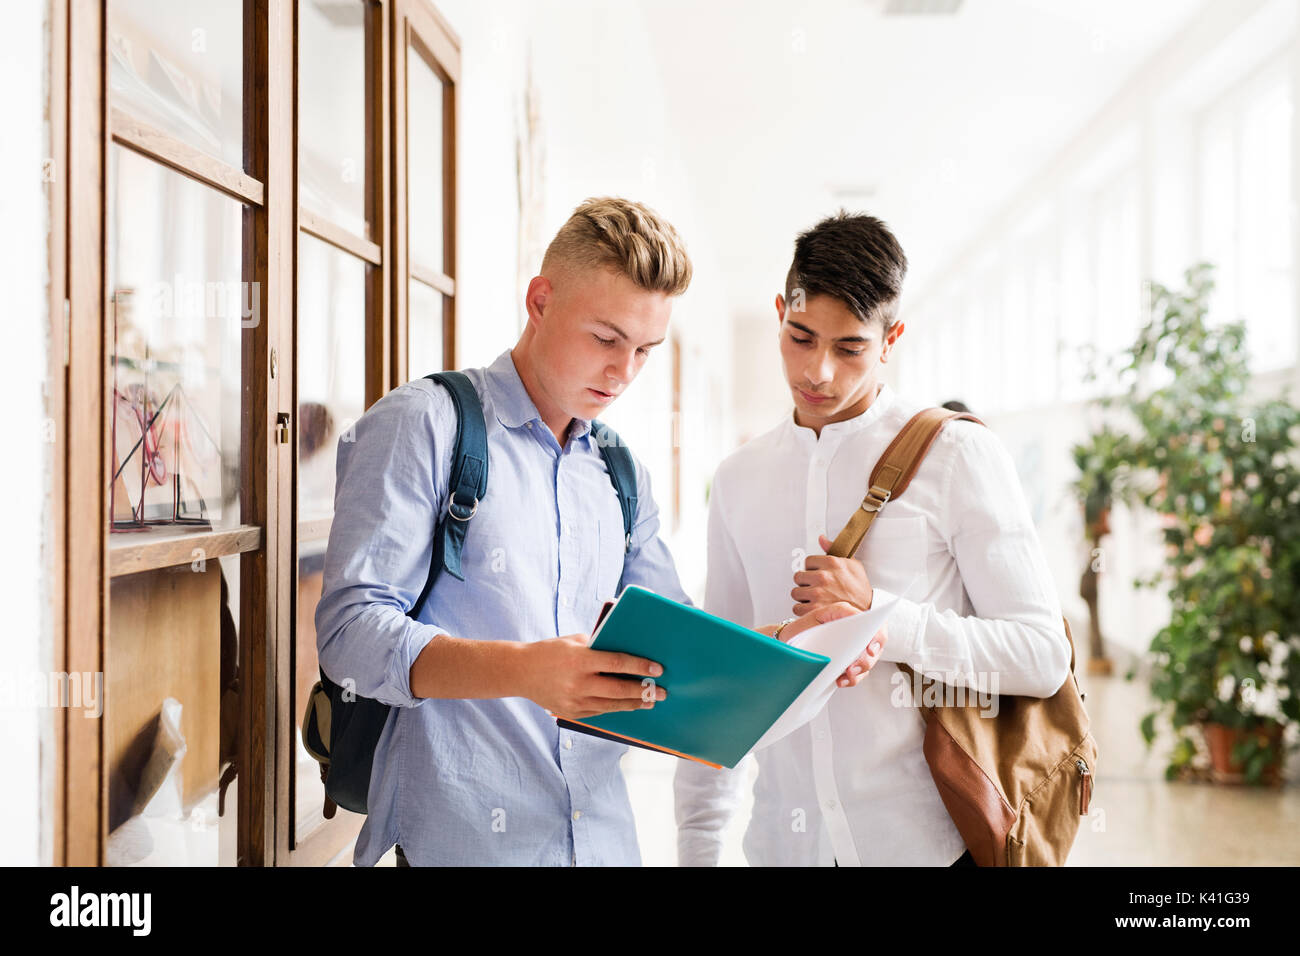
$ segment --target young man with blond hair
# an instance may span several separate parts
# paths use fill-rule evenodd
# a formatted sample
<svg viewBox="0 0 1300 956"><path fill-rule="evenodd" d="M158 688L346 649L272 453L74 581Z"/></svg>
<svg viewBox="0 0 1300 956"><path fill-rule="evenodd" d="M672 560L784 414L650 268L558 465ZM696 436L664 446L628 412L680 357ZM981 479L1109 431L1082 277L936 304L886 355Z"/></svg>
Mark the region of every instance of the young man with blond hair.
<svg viewBox="0 0 1300 956"><path fill-rule="evenodd" d="M798 237L784 290L775 299L784 383L794 408L778 426L737 450L721 464L712 483L705 610L745 625L792 615L800 623L846 606L860 611L896 600L887 625L888 639L871 674L852 686L838 688L816 719L756 754L759 771L744 849L751 865L974 865L930 775L922 749L925 723L902 672L884 662L899 662L953 685L1011 695L1051 697L1068 678L1070 652L1054 587L1010 457L994 433L973 421L952 421L941 431L902 496L882 507L855 558L832 557L825 553L864 497L872 469L892 440L921 405L894 394L879 378L905 328L897 313L907 263L902 248L885 224L872 216L833 215ZM723 828L736 808L743 771L716 771L683 761L675 774L679 863L702 866L719 862Z"/></svg>
<svg viewBox="0 0 1300 956"><path fill-rule="evenodd" d="M446 507L457 416L447 390L427 378L406 382L375 403L355 425L355 440L339 444L335 509L316 624L320 665L333 679L354 678L357 694L393 706L374 758L366 818L354 851L357 865L372 865L396 843L400 865L637 865L640 861L632 813L619 765L625 745L559 730L548 710L576 717L646 706L641 679L663 673L656 662L590 650L587 633L621 580L687 602L660 531L647 469L636 462L637 504L630 547L626 546L621 507L589 424L628 388L667 331L673 300L688 288L692 267L680 237L669 223L640 203L606 198L582 203L555 237L526 293L527 324L517 343L485 368L465 370L484 408L491 478L466 536L461 559L464 580L441 574L416 620L406 617L426 581L435 526Z"/></svg>

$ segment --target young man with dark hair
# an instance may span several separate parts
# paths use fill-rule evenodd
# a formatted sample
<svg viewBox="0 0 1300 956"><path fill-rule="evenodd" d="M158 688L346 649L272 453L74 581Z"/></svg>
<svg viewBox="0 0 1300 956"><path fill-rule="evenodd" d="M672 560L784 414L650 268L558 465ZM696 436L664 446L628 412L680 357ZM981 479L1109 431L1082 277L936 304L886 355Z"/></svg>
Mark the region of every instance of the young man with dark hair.
<svg viewBox="0 0 1300 956"><path fill-rule="evenodd" d="M878 379L905 329L897 313L907 264L902 248L884 223L873 217L840 213L798 236L784 294L775 298L784 375L795 408L780 425L737 450L720 465L712 485L705 610L748 626L793 614L799 623L838 607L862 610L897 599L875 672L851 686L840 686L815 720L755 754L759 770L744 851L752 865L965 865L971 859L939 796L922 752L924 720L895 662L969 690L1049 698L1067 678L1070 652L1054 587L1010 457L992 431L968 420L950 422L939 434L906 491L882 508L855 558L836 558L824 554L865 495L868 475L894 437L921 405L898 396ZM686 866L717 863L723 828L734 811L744 770L720 771L682 761L675 780L679 862Z"/></svg>

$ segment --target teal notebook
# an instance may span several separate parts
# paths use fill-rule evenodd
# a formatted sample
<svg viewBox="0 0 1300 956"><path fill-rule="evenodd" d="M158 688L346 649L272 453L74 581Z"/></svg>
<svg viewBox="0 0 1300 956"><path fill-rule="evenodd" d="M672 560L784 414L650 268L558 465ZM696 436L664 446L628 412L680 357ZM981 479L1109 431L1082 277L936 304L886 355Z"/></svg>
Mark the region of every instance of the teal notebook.
<svg viewBox="0 0 1300 956"><path fill-rule="evenodd" d="M674 602L638 586L629 586L601 622L591 645L594 649L634 654L661 663L665 672L655 681L667 691L667 697L650 709L607 713L579 721L560 717L558 723L567 728L667 752L717 766L734 767L831 660L828 656L801 650L698 609Z"/></svg>

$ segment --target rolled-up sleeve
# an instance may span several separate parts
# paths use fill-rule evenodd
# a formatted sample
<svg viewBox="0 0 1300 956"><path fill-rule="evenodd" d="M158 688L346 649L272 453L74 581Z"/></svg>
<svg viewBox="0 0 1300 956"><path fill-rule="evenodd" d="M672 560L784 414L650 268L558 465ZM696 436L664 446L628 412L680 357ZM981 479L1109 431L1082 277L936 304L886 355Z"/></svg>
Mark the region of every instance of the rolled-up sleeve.
<svg viewBox="0 0 1300 956"><path fill-rule="evenodd" d="M318 657L323 671L336 683L354 688L357 694L394 706L412 707L420 703L410 692L409 675L413 662L431 639L444 632L434 624L407 617L427 579L432 552L434 528L445 504L455 417L450 399L442 388L406 383L377 401L339 441L336 470L335 512L328 541L322 593L315 615Z"/></svg>

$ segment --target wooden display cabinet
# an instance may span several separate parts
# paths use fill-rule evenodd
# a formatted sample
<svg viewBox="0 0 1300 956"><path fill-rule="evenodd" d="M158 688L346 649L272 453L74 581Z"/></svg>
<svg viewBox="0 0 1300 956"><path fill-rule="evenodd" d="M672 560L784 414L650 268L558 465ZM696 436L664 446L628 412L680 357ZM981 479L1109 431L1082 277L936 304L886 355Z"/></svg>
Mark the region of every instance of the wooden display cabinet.
<svg viewBox="0 0 1300 956"><path fill-rule="evenodd" d="M89 720L75 708L56 709L55 864L145 863L316 865L346 860L362 818L345 812L324 820L319 775L301 760L297 725L316 669L314 617L332 514L332 463L338 438L365 409L397 384L455 363L455 136L459 43L428 0L360 0L319 5L306 0L245 0L241 8L207 8L195 0L150 6L143 0L54 0L51 53L54 184L51 188L51 415L55 422L56 638L55 670L104 675L103 715ZM115 533L109 506L114 484L118 304L164 303L126 334L146 338L186 383L221 451L221 504L208 518ZM239 291L237 312L227 303L183 312L181 290L189 280ZM146 293L171 281L171 298ZM427 161L409 170L408 150ZM225 783L224 814L213 808Z"/></svg>

